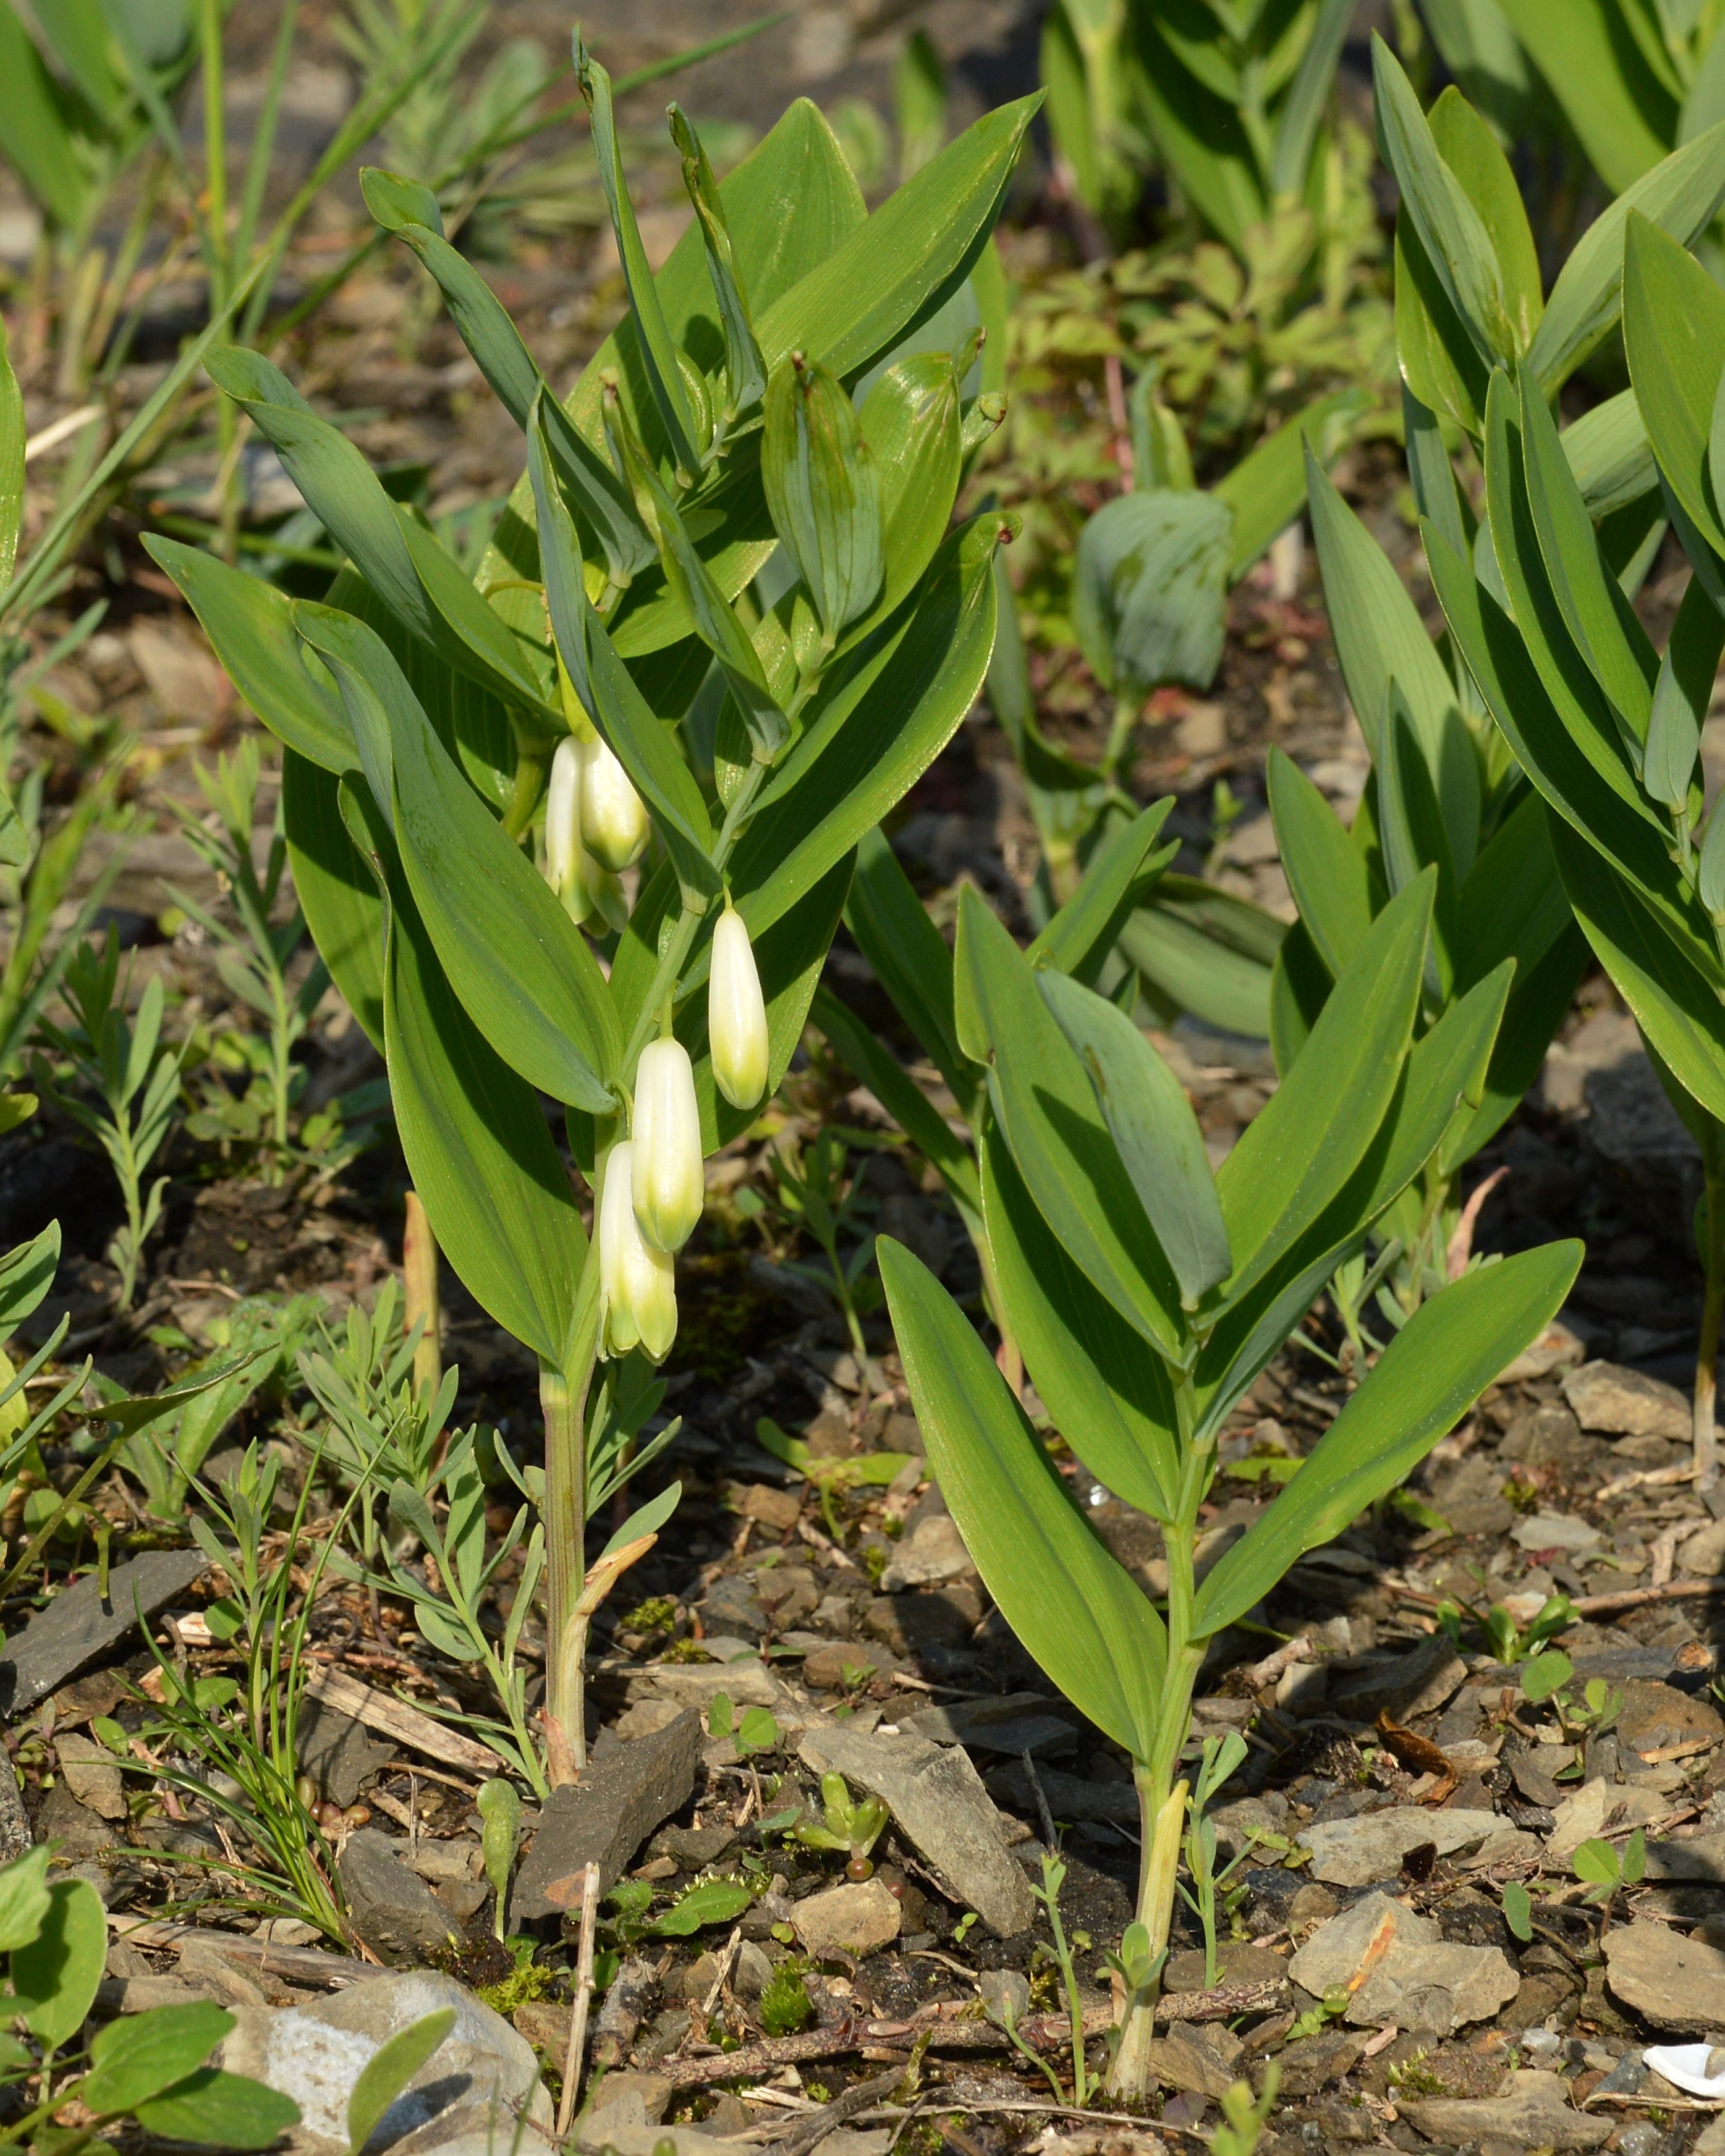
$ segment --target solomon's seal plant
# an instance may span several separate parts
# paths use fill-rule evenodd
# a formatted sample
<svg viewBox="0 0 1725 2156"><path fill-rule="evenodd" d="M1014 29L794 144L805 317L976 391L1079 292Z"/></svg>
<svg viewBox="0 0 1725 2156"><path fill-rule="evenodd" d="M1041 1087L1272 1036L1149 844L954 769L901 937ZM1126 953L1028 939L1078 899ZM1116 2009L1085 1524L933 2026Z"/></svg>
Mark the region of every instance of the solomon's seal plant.
<svg viewBox="0 0 1725 2156"><path fill-rule="evenodd" d="M210 370L275 449L347 563L321 605L292 601L188 548L154 541L244 696L285 745L284 816L296 888L330 974L385 1057L403 1149L436 1238L479 1302L537 1355L547 1435L544 1524L550 1648L545 1727L550 1779L567 1779L583 1758L582 1648L596 1597L651 1537L621 1528L612 1554L584 1574L583 1534L599 1478L592 1464L618 1358L665 1355L676 1332L675 1254L700 1217L703 1157L741 1132L788 1064L848 889L855 847L945 746L980 687L995 632L993 552L1009 526L994 514L948 529L964 457L999 416L969 379L1002 290L988 240L1034 101L988 114L870 215L819 113L798 103L721 185L684 116L671 121L696 219L656 277L649 269L619 161L608 77L576 38L576 62L629 295L629 313L562 403L489 287L447 239L429 190L376 170L363 178L368 206L431 273L480 368L524 434L526 468L475 579L268 361L228 348ZM541 1101L560 1103L569 1152L595 1203L591 1234Z"/></svg>
<svg viewBox="0 0 1725 2156"><path fill-rule="evenodd" d="M1154 1606L1088 1525L988 1348L942 1288L902 1245L881 1239L880 1266L932 1466L991 1594L1047 1675L1132 1757L1143 1822L1137 1915L1122 1944L1116 2090L1141 2098L1152 2083L1149 2042L1186 1822L1188 1783L1179 1775L1195 1680L1214 1640L1270 1595L1291 1566L1399 1483L1557 1311L1578 1269L1579 1245L1558 1243L1481 1267L1431 1297L1403 1328L1273 1502L1206 1573L1198 1568L1199 1515L1215 1471L1219 1433L1251 1382L1299 1323L1315 1294L1431 1157L1463 1104L1481 1099L1512 968L1501 964L1415 1039L1435 879L1428 870L1392 899L1360 939L1278 1091L1214 1174L1179 1083L1127 1016L1083 983L1023 953L973 891L963 895L955 974L955 1024L963 1050L984 1070L981 1200L998 1293L1019 1350L1055 1426L1100 1481L1161 1523L1170 1578L1165 1608Z"/></svg>

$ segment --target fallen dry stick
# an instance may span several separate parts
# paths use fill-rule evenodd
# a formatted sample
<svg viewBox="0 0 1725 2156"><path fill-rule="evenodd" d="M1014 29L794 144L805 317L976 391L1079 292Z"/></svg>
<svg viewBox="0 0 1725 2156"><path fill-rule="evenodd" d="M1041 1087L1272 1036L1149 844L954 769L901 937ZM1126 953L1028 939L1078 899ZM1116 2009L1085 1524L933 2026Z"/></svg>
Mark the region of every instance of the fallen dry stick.
<svg viewBox="0 0 1725 2156"><path fill-rule="evenodd" d="M732 2052L667 2060L660 2067L679 2087L704 2086L764 2074L788 2064L856 2053L889 2058L907 2055L911 2046L926 2034L931 2051L1002 2052L1010 2048L1004 2030L947 2003L902 2020L848 2018L798 2035L768 2040ZM1279 1979L1266 1983L1221 1986L1207 1992L1166 1994L1155 2008L1158 2021L1210 2021L1278 2010L1289 2004L1289 1986ZM1060 2050L1070 2043L1070 2020L1063 2014L1029 2018L1018 2023L1018 2033L1033 2050ZM1086 2036L1099 2034L1113 2025L1113 2008L1104 2004L1087 2010L1084 2022Z"/></svg>
<svg viewBox="0 0 1725 2156"><path fill-rule="evenodd" d="M286 1945L241 1934L165 1919L138 1919L126 1914L110 1912L107 1922L115 1941L177 1955L193 1949L213 1952L241 1966L303 1984L315 1984L337 1988L389 1974L384 1966L321 1948Z"/></svg>
<svg viewBox="0 0 1725 2156"><path fill-rule="evenodd" d="M306 1680L305 1693L413 1750L460 1765L481 1777L490 1777L501 1769L504 1762L495 1751L398 1698L384 1694L337 1670L323 1667Z"/></svg>

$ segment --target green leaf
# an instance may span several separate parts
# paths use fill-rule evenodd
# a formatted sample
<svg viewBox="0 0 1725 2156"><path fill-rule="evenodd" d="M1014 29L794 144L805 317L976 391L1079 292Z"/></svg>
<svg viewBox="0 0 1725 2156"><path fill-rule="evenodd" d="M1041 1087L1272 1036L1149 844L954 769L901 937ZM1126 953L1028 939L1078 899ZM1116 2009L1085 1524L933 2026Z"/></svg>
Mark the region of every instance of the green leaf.
<svg viewBox="0 0 1725 2156"><path fill-rule="evenodd" d="M1040 101L1040 94L1009 103L985 115L918 172L799 282L757 316L756 332L769 374L797 348L843 379L863 372L962 285L982 252L998 217L1029 126Z"/></svg>
<svg viewBox="0 0 1725 2156"><path fill-rule="evenodd" d="M870 612L853 627L852 640L889 617L919 581L948 528L962 470L960 389L950 358L942 352L913 355L887 367L870 388L859 414L861 434L878 475L881 502L884 577L879 597Z"/></svg>
<svg viewBox="0 0 1725 2156"><path fill-rule="evenodd" d="M1725 121L1667 157L1608 206L1574 248L1552 290L1542 322L1526 357L1543 389L1551 395L1611 331L1624 306L1628 254L1626 228L1647 219L1681 249L1694 242L1710 223L1725 197Z"/></svg>
<svg viewBox="0 0 1725 2156"><path fill-rule="evenodd" d="M49 1887L49 1908L35 1939L13 1949L8 1961L13 1997L8 2005L45 2047L56 2051L67 2045L82 2025L93 2005L105 1969L108 1947L107 1915L100 1897L86 1881L75 1879L58 1881Z"/></svg>
<svg viewBox="0 0 1725 2156"><path fill-rule="evenodd" d="M1286 1252L1343 1188L1378 1130L1395 1091L1415 1014L1435 879L1429 871L1387 905L1328 999L1300 1057L1261 1113L1250 1124L1218 1174L1217 1185L1237 1270L1227 1291L1234 1300Z"/></svg>
<svg viewBox="0 0 1725 2156"><path fill-rule="evenodd" d="M1137 970L1152 999L1192 1014L1205 1023L1250 1036L1267 1038L1271 973L1286 930L1283 923L1251 901L1197 878L1166 873L1126 921L1117 937L1121 952Z"/></svg>
<svg viewBox="0 0 1725 2156"><path fill-rule="evenodd" d="M706 1926L732 1922L752 1904L753 1893L748 1886L726 1879L711 1877L699 1881L682 1893L674 1905L646 1928L654 1935L662 1937L688 1937ZM747 1712L741 1721L747 1722Z"/></svg>
<svg viewBox="0 0 1725 2156"><path fill-rule="evenodd" d="M1725 551L1725 536L1710 467L1710 444L1722 370L1725 370L1725 294L1683 249L1640 218L1629 220L1625 258L1624 336L1635 390L1661 472L1692 521L1716 552Z"/></svg>
<svg viewBox="0 0 1725 2156"><path fill-rule="evenodd" d="M1573 1872L1577 1878L1596 1885L1615 1887L1621 1882L1622 1875L1617 1852L1611 1844L1600 1838L1582 1842L1574 1851L1571 1861Z"/></svg>
<svg viewBox="0 0 1725 2156"><path fill-rule="evenodd" d="M454 2008L446 2007L425 2015L395 2033L377 2048L357 2075L348 2098L346 2116L349 2156L359 2156L388 2110L449 2036L456 2019Z"/></svg>
<svg viewBox="0 0 1725 2156"><path fill-rule="evenodd" d="M1017 1345L1056 1426L1096 1476L1126 1502L1164 1522L1172 1520L1181 1481L1172 1386L1161 1357L1145 1353L1141 1333L1119 1316L1073 1262L1031 1199L998 1126L990 1125L982 1140L982 1204L995 1286L1007 1330Z"/></svg>
<svg viewBox="0 0 1725 2156"><path fill-rule="evenodd" d="M731 862L732 890L752 937L789 909L901 798L950 739L981 688L994 634L995 617L992 557L1003 531L1001 518L989 514L959 528L938 551L912 607L811 701L802 733L768 782Z"/></svg>
<svg viewBox="0 0 1725 2156"><path fill-rule="evenodd" d="M1158 862L1173 857L1172 846L1147 863L1147 858L1173 804L1172 797L1164 797L1113 831L1088 862L1078 887L1029 945L1027 955L1033 963L1044 963L1090 984L1108 957L1134 893Z"/></svg>
<svg viewBox="0 0 1725 2156"><path fill-rule="evenodd" d="M1480 786L1476 758L1457 706L1455 686L1394 566L1313 459L1308 461L1312 521L1339 663L1374 763L1380 763L1392 683L1399 689L1441 807L1444 825L1457 867L1465 875L1477 847Z"/></svg>
<svg viewBox="0 0 1725 2156"><path fill-rule="evenodd" d="M1520 429L1528 504L1553 596L1574 644L1622 721L1638 741L1645 739L1658 660L1619 583L1604 565L1585 505L1548 408L1524 372L1521 378Z"/></svg>
<svg viewBox="0 0 1725 2156"><path fill-rule="evenodd" d="M658 1533L673 1516L684 1492L680 1480L646 1503L634 1509L614 1532L599 1554L600 1562L638 1540Z"/></svg>
<svg viewBox="0 0 1725 2156"><path fill-rule="evenodd" d="M1687 812L1701 742L1701 730L1707 716L1725 640L1725 621L1697 579L1692 579L1685 592L1657 676L1646 737L1642 780L1648 793L1671 810Z"/></svg>
<svg viewBox="0 0 1725 2156"><path fill-rule="evenodd" d="M234 2015L205 2001L181 2005L159 2007L113 2020L97 2032L90 2047L91 2071L74 2089L90 2112L100 2115L133 2112L140 2104L169 2090L194 2071L235 2025Z"/></svg>
<svg viewBox="0 0 1725 2156"><path fill-rule="evenodd" d="M1676 101L1650 69L1625 23L1620 0L1565 0L1560 12L1538 0L1498 0L1503 12L1579 137L1585 153L1613 193L1620 192L1656 163L1676 136Z"/></svg>
<svg viewBox="0 0 1725 2156"><path fill-rule="evenodd" d="M1181 1359L1186 1348L1178 1285L1101 1119L1089 1078L1037 991L1037 978L1007 932L971 886L961 892L956 978L960 1043L990 1055L989 1100L1034 1203L1076 1262L1120 1315L1171 1361Z"/></svg>
<svg viewBox="0 0 1725 2156"><path fill-rule="evenodd" d="M154 535L145 535L145 549L177 586L208 637L218 658L241 697L287 748L325 770L337 773L357 767L356 749L341 699L326 677L311 671L294 625L293 601L262 579L233 568L203 550Z"/></svg>
<svg viewBox="0 0 1725 2156"><path fill-rule="evenodd" d="M79 228L95 188L74 128L73 104L44 61L12 5L0 3L0 77L7 84L7 95L0 102L0 150L49 218L68 233Z"/></svg>
<svg viewBox="0 0 1725 2156"><path fill-rule="evenodd" d="M1373 917L1367 864L1321 792L1279 747L1271 747L1268 770L1268 793L1278 851L1304 927L1332 978L1340 977L1363 943Z"/></svg>
<svg viewBox="0 0 1725 2156"><path fill-rule="evenodd" d="M1143 693L1169 681L1205 689L1219 664L1224 635L1224 604L1233 548L1234 512L1227 501L1196 490L1154 490L1116 496L1087 521L1080 536L1072 594L1072 628L1091 669L1104 685L1121 694Z"/></svg>
<svg viewBox="0 0 1725 2156"><path fill-rule="evenodd" d="M793 352L775 371L766 393L761 461L762 485L775 529L814 605L829 650L846 627L871 608L882 583L884 536L881 480L850 398L832 372Z"/></svg>
<svg viewBox="0 0 1725 2156"><path fill-rule="evenodd" d="M1502 278L1506 307L1516 351L1525 352L1537 329L1544 305L1538 251L1515 174L1494 133L1453 84L1440 93L1429 116L1433 138L1445 163L1485 224Z"/></svg>
<svg viewBox="0 0 1725 2156"><path fill-rule="evenodd" d="M1531 1942L1533 1937L1531 1898L1527 1887L1522 1881L1511 1880L1504 1885L1502 1894L1502 1909L1506 1922L1514 1936L1523 1943Z"/></svg>
<svg viewBox="0 0 1725 2156"><path fill-rule="evenodd" d="M13 1952L28 1946L37 1938L48 1916L50 1902L45 1876L51 1852L45 1845L39 1845L0 1870L0 1951Z"/></svg>
<svg viewBox="0 0 1725 2156"><path fill-rule="evenodd" d="M675 347L640 237L622 166L614 119L609 74L588 52L578 26L572 40L578 85L589 111L594 152L623 269L639 352L674 459L687 484L701 470L701 449Z"/></svg>
<svg viewBox="0 0 1725 2156"><path fill-rule="evenodd" d="M349 834L340 806L339 782L327 769L289 749L284 751L282 781L283 821L295 892L318 951L334 983L367 1037L382 1053L384 910L375 879Z"/></svg>
<svg viewBox="0 0 1725 2156"><path fill-rule="evenodd" d="M0 1256L0 1341L3 1339L39 1306L54 1285L60 1259L61 1237L59 1222L53 1222L37 1236Z"/></svg>
<svg viewBox="0 0 1725 2156"><path fill-rule="evenodd" d="M1502 272L1484 221L1443 157L1404 70L1381 38L1374 33L1373 43L1374 110L1381 148L1400 188L1402 203L1451 304L1486 364L1513 357L1517 346L1506 306Z"/></svg>
<svg viewBox="0 0 1725 2156"><path fill-rule="evenodd" d="M937 1478L991 1595L1021 1642L1063 1694L1134 1758L1147 1758L1161 1720L1167 1633L1152 1606L1086 1522L981 1341L932 1275L900 1245L883 1236L877 1245L882 1278L916 1411Z"/></svg>
<svg viewBox="0 0 1725 2156"><path fill-rule="evenodd" d="M436 737L409 685L382 641L361 623L328 610L301 608L301 632L333 672L358 736L381 723L391 746L396 835L414 900L447 978L485 1037L514 1068L553 1097L592 1112L608 1112L615 1103L610 1084L623 1049L614 1009L592 951L547 885L464 779ZM360 706L371 706L374 716L362 722Z"/></svg>
<svg viewBox="0 0 1725 2156"><path fill-rule="evenodd" d="M1656 916L1606 857L1564 825L1556 825L1551 835L1564 885L1583 931L1651 1046L1687 1092L1716 1118L1725 1121L1725 1011L1718 957L1697 935L1676 929Z"/></svg>
<svg viewBox="0 0 1725 2156"><path fill-rule="evenodd" d="M409 1172L439 1245L481 1307L543 1359L557 1362L574 1313L587 1240L561 1159L532 1088L495 1054L455 996L437 960L429 934L396 869L393 875L384 1003L386 1055L399 1135Z"/></svg>
<svg viewBox="0 0 1725 2156"><path fill-rule="evenodd" d="M1277 122L1268 177L1271 196L1298 198L1304 195L1320 122L1333 86L1344 41L1353 13L1350 0L1322 0Z"/></svg>
<svg viewBox="0 0 1725 2156"><path fill-rule="evenodd" d="M24 500L26 427L23 400L9 358L4 327L0 324L0 591L3 591L13 576Z"/></svg>
<svg viewBox="0 0 1725 2156"><path fill-rule="evenodd" d="M1115 1004L1065 975L1044 968L1036 983L1071 1048L1085 1068L1117 1152L1180 1286L1183 1306L1189 1309L1233 1270L1228 1238L1197 1118L1178 1080L1136 1026Z"/></svg>
<svg viewBox="0 0 1725 2156"><path fill-rule="evenodd" d="M300 2122L300 2109L291 2098L249 2077L208 2067L195 2072L160 2094L137 2102L134 2114L147 2134L164 2139L237 2151L264 2150L273 2146L287 2130Z"/></svg>
<svg viewBox="0 0 1725 2156"><path fill-rule="evenodd" d="M728 418L732 419L754 408L766 388L766 371L752 329L748 303L716 175L695 129L675 102L667 108L672 136L681 157L685 184L701 227L709 273L717 300L725 345Z"/></svg>
<svg viewBox="0 0 1725 2156"><path fill-rule="evenodd" d="M1591 519L1595 523L1658 490L1658 474L1640 403L1633 389L1627 389L1595 406L1563 429L1559 438ZM1466 552L1459 533L1445 535L1455 552Z"/></svg>
<svg viewBox="0 0 1725 2156"><path fill-rule="evenodd" d="M1399 1484L1517 1355L1543 1331L1560 1306L1579 1270L1582 1245L1556 1243L1481 1268L1439 1292L1409 1319L1278 1497L1218 1563L1199 1588L1194 1623L1199 1637L1213 1634L1242 1616L1279 1582L1301 1554L1332 1539L1373 1501Z"/></svg>
<svg viewBox="0 0 1725 2156"><path fill-rule="evenodd" d="M1520 1666L1519 1679L1523 1697L1536 1705L1548 1700L1574 1676L1574 1666L1568 1656L1558 1650L1550 1650L1530 1658Z"/></svg>

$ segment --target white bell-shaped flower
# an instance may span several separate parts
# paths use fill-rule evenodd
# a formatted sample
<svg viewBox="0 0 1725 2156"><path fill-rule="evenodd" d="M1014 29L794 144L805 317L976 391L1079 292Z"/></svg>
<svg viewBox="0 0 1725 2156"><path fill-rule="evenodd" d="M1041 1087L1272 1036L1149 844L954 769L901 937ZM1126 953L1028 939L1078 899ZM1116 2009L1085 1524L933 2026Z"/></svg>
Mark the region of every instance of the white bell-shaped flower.
<svg viewBox="0 0 1725 2156"><path fill-rule="evenodd" d="M625 1140L614 1147L607 1162L599 1209L599 1266L606 1353L615 1358L639 1345L655 1362L662 1360L674 1342L677 1325L673 1259L646 1243L635 1219L632 1188L634 1144Z"/></svg>
<svg viewBox="0 0 1725 2156"><path fill-rule="evenodd" d="M615 874L633 864L644 850L650 831L646 809L619 759L603 739L595 738L586 747L580 803L581 835L587 850L603 867Z"/></svg>
<svg viewBox="0 0 1725 2156"><path fill-rule="evenodd" d="M753 1109L765 1095L768 1074L769 1039L764 999L749 935L741 915L727 902L713 934L709 981L708 1034L715 1081L726 1099L740 1110Z"/></svg>
<svg viewBox="0 0 1725 2156"><path fill-rule="evenodd" d="M659 1251L673 1252L685 1241L701 1214L704 1191L701 1127L691 1065L687 1051L674 1037L650 1042L641 1052L636 1075L633 1123L632 1182L634 1215L644 1238Z"/></svg>

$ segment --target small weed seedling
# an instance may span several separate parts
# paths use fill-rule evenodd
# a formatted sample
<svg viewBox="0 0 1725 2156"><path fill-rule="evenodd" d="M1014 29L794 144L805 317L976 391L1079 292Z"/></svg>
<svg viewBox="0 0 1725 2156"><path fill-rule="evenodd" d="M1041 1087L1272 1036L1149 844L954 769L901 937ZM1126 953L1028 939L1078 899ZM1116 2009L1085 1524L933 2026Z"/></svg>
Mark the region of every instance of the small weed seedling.
<svg viewBox="0 0 1725 2156"><path fill-rule="evenodd" d="M1216 1926L1219 1891L1224 1893L1233 1874L1245 1864L1253 1845L1248 1841L1226 1866L1217 1871L1217 1831L1207 1812L1211 1799L1245 1758L1247 1747L1239 1732L1230 1731L1221 1737L1205 1739L1202 1749L1201 1762L1193 1784L1185 1845L1186 1864L1193 1882L1191 1891L1180 1884L1180 1895L1199 1919L1204 1939L1206 1988L1214 1989L1219 1981Z"/></svg>
<svg viewBox="0 0 1725 2156"><path fill-rule="evenodd" d="M744 1708L740 1716L727 1693L716 1693L709 1707L707 1725L709 1736L731 1739L735 1758L740 1761L776 1749L781 1739L776 1718L769 1710L756 1706Z"/></svg>
<svg viewBox="0 0 1725 2156"><path fill-rule="evenodd" d="M843 1776L834 1772L822 1776L823 1815L820 1820L800 1820L792 1830L797 1840L807 1848L845 1852L847 1876L855 1880L867 1879L873 1869L870 1854L891 1816L883 1800L872 1797L853 1801Z"/></svg>
<svg viewBox="0 0 1725 2156"><path fill-rule="evenodd" d="M512 1784L498 1777L486 1781L478 1791L475 1802L482 1820L481 1850L485 1874L495 1897L495 1934L500 1943L505 1939L509 1885L521 1837L522 1812L520 1799Z"/></svg>
<svg viewBox="0 0 1725 2156"><path fill-rule="evenodd" d="M1577 1878L1589 1883L1583 1899L1603 1911L1602 1929L1610 1922L1616 1894L1640 1882L1645 1870L1645 1830L1637 1827L1621 1850L1604 1839L1591 1839L1582 1843L1573 1854L1572 1866Z"/></svg>
<svg viewBox="0 0 1725 2156"><path fill-rule="evenodd" d="M1279 2084L1279 2067L1273 2059L1265 2066L1262 2091L1255 2097L1249 2083L1244 2081L1235 2082L1220 2100L1225 2123L1212 2131L1209 2143L1212 2156L1255 2156L1263 2130L1274 2104Z"/></svg>

